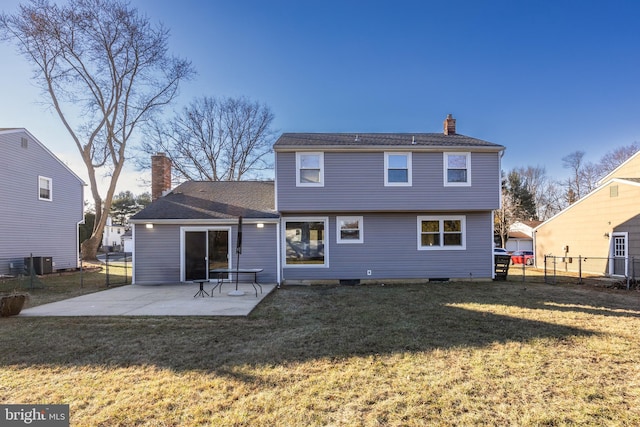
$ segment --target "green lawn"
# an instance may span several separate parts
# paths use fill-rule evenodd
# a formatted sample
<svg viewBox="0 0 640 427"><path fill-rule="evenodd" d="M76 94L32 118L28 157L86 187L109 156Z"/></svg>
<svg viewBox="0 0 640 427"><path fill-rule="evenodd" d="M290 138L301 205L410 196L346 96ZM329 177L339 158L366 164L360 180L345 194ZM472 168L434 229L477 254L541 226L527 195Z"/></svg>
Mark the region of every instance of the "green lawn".
<svg viewBox="0 0 640 427"><path fill-rule="evenodd" d="M612 291L576 286L551 286L538 283L500 282L453 282L416 285L317 287L282 287L269 296L248 318L120 317L72 318L0 318L0 403L69 403L72 425L90 426L319 425L361 426L462 425L614 425L640 425L640 315L640 294L635 291Z"/></svg>

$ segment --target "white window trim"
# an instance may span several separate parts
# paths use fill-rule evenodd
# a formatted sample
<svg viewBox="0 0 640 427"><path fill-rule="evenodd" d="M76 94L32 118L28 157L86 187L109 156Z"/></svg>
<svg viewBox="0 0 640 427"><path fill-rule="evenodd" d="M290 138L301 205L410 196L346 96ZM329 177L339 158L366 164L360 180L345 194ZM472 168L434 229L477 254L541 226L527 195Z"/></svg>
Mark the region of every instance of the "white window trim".
<svg viewBox="0 0 640 427"><path fill-rule="evenodd" d="M445 187L449 186L454 187L464 187L471 186L471 152L443 152L443 181ZM466 156L467 182L448 182L448 157L451 155Z"/></svg>
<svg viewBox="0 0 640 427"><path fill-rule="evenodd" d="M452 215L438 216L431 215L427 216L417 216L417 250L466 250L466 217L462 215ZM444 246L443 232L442 222L446 220L457 220L461 221L462 244L459 246ZM440 221L440 232L441 240L440 238L441 245L437 246L422 246L421 238L422 234L421 223L426 220L427 221L433 221L437 220Z"/></svg>
<svg viewBox="0 0 640 427"><path fill-rule="evenodd" d="M362 244L364 239L363 220L363 216L336 216L336 242L339 244ZM340 222L344 220L353 220L353 219L357 220L359 225L359 239L342 239L341 235L341 231Z"/></svg>
<svg viewBox="0 0 640 427"><path fill-rule="evenodd" d="M412 186L412 152L384 152L384 186ZM407 160L407 172L408 176L407 178L407 182L388 182L389 159L388 161L390 155L399 155L406 156Z"/></svg>
<svg viewBox="0 0 640 427"><path fill-rule="evenodd" d="M38 176L37 186L38 194L38 198L39 200L48 201L52 201L53 199L53 188L52 182L53 182L52 178L50 178L42 176ZM40 192L41 188L40 183L41 180L46 180L49 184L49 198L44 198L40 196Z"/></svg>
<svg viewBox="0 0 640 427"><path fill-rule="evenodd" d="M328 217L284 217L281 221L281 227L282 231L281 236L282 253L281 256L283 268L329 268L329 241L328 237L329 225L329 221ZM287 244L286 243L286 222L324 222L325 235L324 248L324 264L287 264L286 251Z"/></svg>
<svg viewBox="0 0 640 427"><path fill-rule="evenodd" d="M324 152L296 152L296 187L324 187ZM315 183L303 183L300 181L301 159L301 155L315 155L319 156L319 165L320 169L319 174L319 182Z"/></svg>
<svg viewBox="0 0 640 427"><path fill-rule="evenodd" d="M180 261L180 282L186 282L185 248L186 232L198 232L221 231L228 231L228 245L227 250L228 258L228 268L234 268L233 260L234 260L232 248L232 226L181 226L180 229L179 255ZM206 244L207 258L209 257L208 252L209 248ZM146 232L152 230L144 230ZM213 280L213 277L209 278Z"/></svg>
<svg viewBox="0 0 640 427"><path fill-rule="evenodd" d="M615 277L623 277L628 275L629 267L629 241L628 232L612 232L610 239L610 252L609 256L611 259L615 257L615 238L620 237L624 238L625 264L625 275L618 275L614 274L615 269L614 262L609 262L609 275Z"/></svg>

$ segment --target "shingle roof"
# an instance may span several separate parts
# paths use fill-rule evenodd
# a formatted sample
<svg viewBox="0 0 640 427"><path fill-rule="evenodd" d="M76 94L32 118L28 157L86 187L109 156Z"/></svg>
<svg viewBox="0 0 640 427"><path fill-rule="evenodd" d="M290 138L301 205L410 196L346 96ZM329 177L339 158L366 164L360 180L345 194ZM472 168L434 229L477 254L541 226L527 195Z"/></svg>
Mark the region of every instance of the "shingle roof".
<svg viewBox="0 0 640 427"><path fill-rule="evenodd" d="M508 237L511 239L531 239L533 238L525 233L518 231L508 232Z"/></svg>
<svg viewBox="0 0 640 427"><path fill-rule="evenodd" d="M231 219L239 217L262 219L280 217L275 210L274 182L270 181L189 181L180 185L168 194L154 201L146 208L132 217L132 221L149 220L187 219L191 220L206 219Z"/></svg>
<svg viewBox="0 0 640 427"><path fill-rule="evenodd" d="M283 133L274 145L274 149L301 148L305 147L314 148L327 148L360 149L387 147L414 147L439 149L444 148L472 148L491 149L497 151L502 150L504 146L459 134L447 135L439 133L312 133Z"/></svg>

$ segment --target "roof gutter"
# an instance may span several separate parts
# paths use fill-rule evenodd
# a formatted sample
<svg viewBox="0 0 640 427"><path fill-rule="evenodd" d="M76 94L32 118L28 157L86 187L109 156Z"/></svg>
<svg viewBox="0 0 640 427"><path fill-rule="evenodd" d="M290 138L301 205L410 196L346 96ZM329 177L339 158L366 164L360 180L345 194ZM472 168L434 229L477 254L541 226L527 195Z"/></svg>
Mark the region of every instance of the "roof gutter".
<svg viewBox="0 0 640 427"><path fill-rule="evenodd" d="M424 152L446 152L461 151L484 152L500 152L505 150L505 146L493 146L489 147L483 146L471 146L465 145L455 146L451 145L441 146L400 145L361 145L357 146L327 145L302 146L298 145L292 145L288 146L274 146L274 152L309 152L322 151L343 152L353 152L357 151L361 152L384 151L401 151Z"/></svg>
<svg viewBox="0 0 640 427"><path fill-rule="evenodd" d="M133 219L129 220L129 223L134 224L145 224L150 223L154 224L175 225L220 225L237 224L238 220L237 218L220 219L181 219ZM256 224L260 223L267 224L277 224L280 222L280 218L253 218L249 219L243 218L243 223L248 224Z"/></svg>

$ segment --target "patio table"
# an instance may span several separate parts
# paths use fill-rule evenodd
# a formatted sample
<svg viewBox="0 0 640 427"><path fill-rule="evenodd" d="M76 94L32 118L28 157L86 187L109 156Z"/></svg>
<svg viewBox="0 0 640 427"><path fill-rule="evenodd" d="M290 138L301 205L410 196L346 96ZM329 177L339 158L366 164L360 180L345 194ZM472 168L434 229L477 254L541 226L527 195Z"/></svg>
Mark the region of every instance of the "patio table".
<svg viewBox="0 0 640 427"><path fill-rule="evenodd" d="M239 269L229 268L217 268L209 271L210 275L216 276L217 282L211 290L211 296L213 296L213 292L217 287L220 293L224 280L224 274L237 274L238 276L242 274L249 275L253 275L253 281L251 283L256 293L257 298L257 287L261 288L260 289L260 293L263 293L262 288L260 284L257 280L257 274L264 270L261 268L243 268Z"/></svg>

